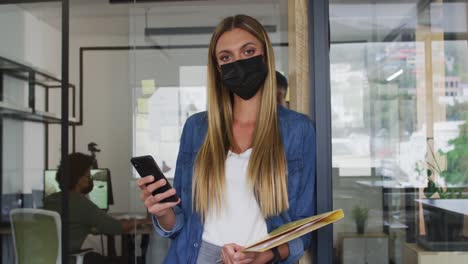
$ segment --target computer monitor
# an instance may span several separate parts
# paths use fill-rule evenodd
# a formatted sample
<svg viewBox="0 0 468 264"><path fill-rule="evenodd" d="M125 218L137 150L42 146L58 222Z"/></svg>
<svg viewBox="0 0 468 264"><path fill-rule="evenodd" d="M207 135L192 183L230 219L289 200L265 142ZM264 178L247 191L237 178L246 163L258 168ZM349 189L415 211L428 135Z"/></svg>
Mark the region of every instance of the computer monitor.
<svg viewBox="0 0 468 264"><path fill-rule="evenodd" d="M109 174L107 169L92 169L91 172L91 177L93 181L94 185L93 189L88 195L90 200L97 205L100 209L107 210L109 207Z"/></svg>
<svg viewBox="0 0 468 264"><path fill-rule="evenodd" d="M91 169L91 178L93 181L94 186L92 191L88 195L89 199L97 206L101 209L106 210L108 209L110 204L113 204L112 184L111 182L110 171L107 169ZM57 170L46 170L44 174L44 197L60 191L59 185L56 180L56 176Z"/></svg>
<svg viewBox="0 0 468 264"><path fill-rule="evenodd" d="M109 169L99 169L102 170L106 170L107 172L108 191L107 193L108 195L108 203L109 205L113 205L114 203L113 191L112 186L112 180L111 173Z"/></svg>
<svg viewBox="0 0 468 264"><path fill-rule="evenodd" d="M59 185L56 179L57 170L45 170L44 175L44 197L46 197L52 194L60 191Z"/></svg>

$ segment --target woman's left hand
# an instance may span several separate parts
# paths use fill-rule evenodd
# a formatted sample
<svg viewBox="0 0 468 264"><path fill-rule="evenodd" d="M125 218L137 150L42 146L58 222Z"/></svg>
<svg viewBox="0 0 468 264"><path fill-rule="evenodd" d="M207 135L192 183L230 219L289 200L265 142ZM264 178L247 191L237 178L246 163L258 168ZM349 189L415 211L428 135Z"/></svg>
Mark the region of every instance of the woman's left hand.
<svg viewBox="0 0 468 264"><path fill-rule="evenodd" d="M255 252L241 252L244 247L233 243L227 244L222 247L221 258L224 264L256 264L267 263L274 256L270 256L268 251L263 253Z"/></svg>

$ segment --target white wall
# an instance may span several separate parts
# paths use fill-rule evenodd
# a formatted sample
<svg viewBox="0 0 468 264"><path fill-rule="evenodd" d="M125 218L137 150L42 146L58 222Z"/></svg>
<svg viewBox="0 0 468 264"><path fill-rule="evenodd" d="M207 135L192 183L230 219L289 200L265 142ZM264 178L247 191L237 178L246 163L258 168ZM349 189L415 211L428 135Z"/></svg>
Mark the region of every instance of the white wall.
<svg viewBox="0 0 468 264"><path fill-rule="evenodd" d="M132 127L132 108L131 91L129 87L129 51L104 51L97 53L86 54L84 73L86 77L83 83L87 90L84 97L85 101L84 116L85 124L77 129L77 151L87 151L87 144L92 141L98 143L101 151L98 155L99 167L110 168L113 182L114 204L112 210L118 212L127 212L131 210L129 196L132 190L131 181L130 159L132 154L132 139L131 135Z"/></svg>
<svg viewBox="0 0 468 264"><path fill-rule="evenodd" d="M129 200L131 179L131 170L129 162L132 153L131 138L132 113L131 106L132 101L129 81L130 65L128 51L103 51L99 52L85 53L84 62L84 75L83 126L76 127L76 151L88 154L87 144L91 142L96 142L101 150L97 155L99 167L111 169L114 198L114 205L110 207L110 212L127 212L132 211ZM70 35L70 82L79 87L79 48L93 46L128 46L128 36L111 36L83 35ZM60 159L60 127L49 130L49 167L56 167ZM70 143L73 135L70 133Z"/></svg>

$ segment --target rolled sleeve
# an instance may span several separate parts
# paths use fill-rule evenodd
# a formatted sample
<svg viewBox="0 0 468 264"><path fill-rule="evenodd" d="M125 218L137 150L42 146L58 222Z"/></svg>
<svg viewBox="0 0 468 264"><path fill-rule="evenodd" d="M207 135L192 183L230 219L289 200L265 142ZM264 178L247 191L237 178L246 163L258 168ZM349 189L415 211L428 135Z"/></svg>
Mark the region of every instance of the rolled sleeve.
<svg viewBox="0 0 468 264"><path fill-rule="evenodd" d="M285 259L280 262L286 264L292 263L295 263L299 261L302 256L304 252L304 245L302 239L299 237L288 242L289 252L289 256Z"/></svg>
<svg viewBox="0 0 468 264"><path fill-rule="evenodd" d="M176 216L176 221L174 227L170 230L166 230L160 226L159 222L155 216L152 216L152 219L153 225L156 231L160 236L168 238L172 238L176 236L179 231L181 230L184 225L185 219L184 220L184 215L182 209L177 206L173 208L173 209Z"/></svg>

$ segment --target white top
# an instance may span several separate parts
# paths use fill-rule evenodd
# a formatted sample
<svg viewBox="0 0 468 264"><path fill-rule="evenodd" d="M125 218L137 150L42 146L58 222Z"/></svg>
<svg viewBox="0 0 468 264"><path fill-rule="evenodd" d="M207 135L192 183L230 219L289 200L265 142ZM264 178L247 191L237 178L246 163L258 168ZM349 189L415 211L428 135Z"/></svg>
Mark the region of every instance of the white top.
<svg viewBox="0 0 468 264"><path fill-rule="evenodd" d="M252 190L247 181L247 169L252 149L249 149L240 154L236 154L230 151L227 156L225 168L226 186L226 204L224 204L218 217L215 207L209 211L205 221L202 239L207 242L220 246L231 243L235 243L244 246L257 241L263 238L268 234L265 220L261 212Z"/></svg>

